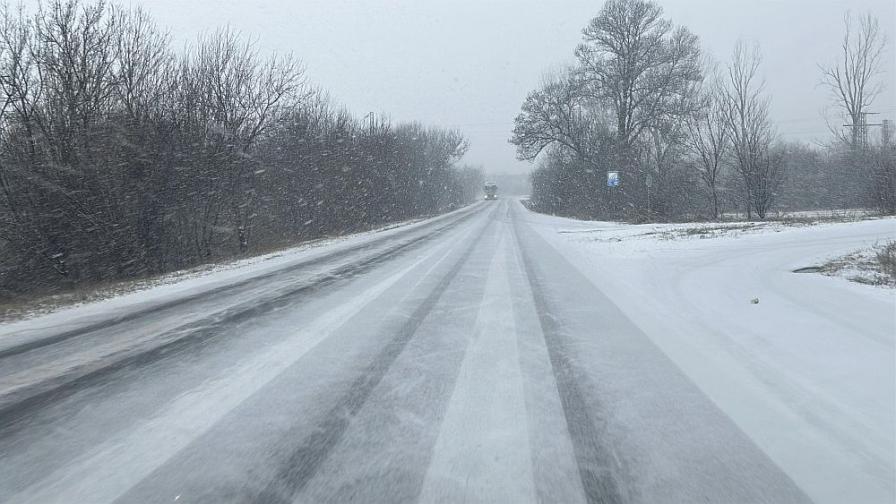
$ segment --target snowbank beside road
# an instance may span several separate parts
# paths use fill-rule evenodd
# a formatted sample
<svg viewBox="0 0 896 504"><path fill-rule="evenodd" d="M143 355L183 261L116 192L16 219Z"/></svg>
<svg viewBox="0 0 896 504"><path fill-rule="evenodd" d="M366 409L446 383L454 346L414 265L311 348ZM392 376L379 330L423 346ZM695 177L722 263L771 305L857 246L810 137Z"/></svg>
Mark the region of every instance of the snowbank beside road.
<svg viewBox="0 0 896 504"><path fill-rule="evenodd" d="M677 365L817 502L893 502L896 491L894 480L896 440L896 353L896 291L813 274L795 274L792 269L819 264L857 249L896 239L896 220L888 219L808 226L786 226L779 224L630 225L565 219L521 211L524 219L622 309L652 340Z"/></svg>
<svg viewBox="0 0 896 504"><path fill-rule="evenodd" d="M0 321L0 342L5 338L22 337L47 332L72 330L103 320L124 316L129 313L146 309L175 300L192 296L329 256L333 254L361 247L408 232L424 228L469 212L476 204L432 218L412 220L361 233L319 240L276 252L220 264L196 268L183 272L175 272L146 283L145 287L124 294L90 302L63 307L46 314L42 314L14 321Z"/></svg>

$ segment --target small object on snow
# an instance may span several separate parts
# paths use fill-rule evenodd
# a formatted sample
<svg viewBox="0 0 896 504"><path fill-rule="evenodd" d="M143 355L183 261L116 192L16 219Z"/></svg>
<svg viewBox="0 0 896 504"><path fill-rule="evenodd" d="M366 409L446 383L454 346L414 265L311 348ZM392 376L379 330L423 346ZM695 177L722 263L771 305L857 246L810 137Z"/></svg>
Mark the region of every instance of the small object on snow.
<svg viewBox="0 0 896 504"><path fill-rule="evenodd" d="M759 304L759 299L758 297L756 298L751 299L751 304Z"/></svg>

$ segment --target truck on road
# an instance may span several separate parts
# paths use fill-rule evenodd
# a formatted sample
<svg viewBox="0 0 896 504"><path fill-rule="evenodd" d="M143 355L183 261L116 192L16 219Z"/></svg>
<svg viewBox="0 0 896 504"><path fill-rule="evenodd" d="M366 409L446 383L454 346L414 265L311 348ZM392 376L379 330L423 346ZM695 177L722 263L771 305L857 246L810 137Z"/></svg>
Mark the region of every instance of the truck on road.
<svg viewBox="0 0 896 504"><path fill-rule="evenodd" d="M497 194L498 186L493 182L487 182L484 186L485 200L497 200Z"/></svg>

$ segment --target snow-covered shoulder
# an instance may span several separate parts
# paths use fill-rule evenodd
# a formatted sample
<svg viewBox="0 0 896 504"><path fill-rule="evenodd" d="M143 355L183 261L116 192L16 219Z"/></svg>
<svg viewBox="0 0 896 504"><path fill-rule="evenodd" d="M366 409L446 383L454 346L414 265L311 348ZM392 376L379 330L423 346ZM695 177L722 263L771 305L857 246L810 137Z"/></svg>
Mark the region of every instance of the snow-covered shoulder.
<svg viewBox="0 0 896 504"><path fill-rule="evenodd" d="M98 321L122 317L132 312L144 310L240 282L381 240L388 239L398 234L427 227L471 210L469 206L431 218L411 220L392 224L364 232L316 240L271 253L174 272L131 285L125 293L91 301L63 306L44 312L34 312L20 319L11 321L0 321L0 339L16 336L23 336L49 331L66 331L88 326Z"/></svg>
<svg viewBox="0 0 896 504"><path fill-rule="evenodd" d="M896 402L896 291L817 274L794 273L795 269L818 265L849 252L896 240L896 219L880 219L796 226L771 223L673 224L632 225L561 218L521 211L528 223L613 301L678 366L817 502L878 502L894 494ZM846 489L841 483L843 474L857 475Z"/></svg>

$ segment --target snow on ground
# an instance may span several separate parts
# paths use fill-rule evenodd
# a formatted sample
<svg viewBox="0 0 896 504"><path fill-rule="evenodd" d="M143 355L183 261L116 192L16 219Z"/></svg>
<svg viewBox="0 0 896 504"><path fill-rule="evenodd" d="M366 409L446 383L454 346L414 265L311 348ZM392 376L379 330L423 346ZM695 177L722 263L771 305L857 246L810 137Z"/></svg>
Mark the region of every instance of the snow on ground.
<svg viewBox="0 0 896 504"><path fill-rule="evenodd" d="M850 252L896 239L896 219L883 219L801 226L757 223L629 225L616 223L579 221L530 213L525 214L530 224L622 309L678 366L817 502L889 502L895 494L896 454L896 291L816 274L792 273L795 268L817 265Z"/></svg>
<svg viewBox="0 0 896 504"><path fill-rule="evenodd" d="M868 218L872 218L876 215L874 211L866 209L854 208L852 209L816 210L790 211L775 211L770 214L768 218L785 220L796 219L842 220L860 220ZM739 219L744 219L745 215L734 212L728 212L723 216Z"/></svg>
<svg viewBox="0 0 896 504"><path fill-rule="evenodd" d="M853 251L843 256L826 261L818 270L825 275L840 277L855 282L883 287L896 288L896 247L896 241L890 241Z"/></svg>
<svg viewBox="0 0 896 504"><path fill-rule="evenodd" d="M390 225L366 232L318 240L280 251L219 264L202 266L185 271L172 273L138 284L133 291L121 295L60 307L48 313L38 311L20 320L10 321L0 320L0 339L28 332L33 333L59 328L65 330L88 324L97 320L120 316L127 313L238 282L347 249L364 245L412 229L421 228L467 210L462 209L429 219L418 219Z"/></svg>

